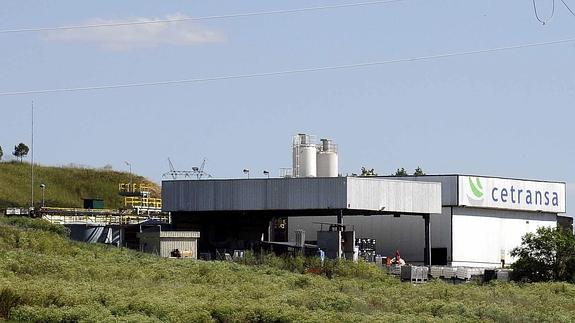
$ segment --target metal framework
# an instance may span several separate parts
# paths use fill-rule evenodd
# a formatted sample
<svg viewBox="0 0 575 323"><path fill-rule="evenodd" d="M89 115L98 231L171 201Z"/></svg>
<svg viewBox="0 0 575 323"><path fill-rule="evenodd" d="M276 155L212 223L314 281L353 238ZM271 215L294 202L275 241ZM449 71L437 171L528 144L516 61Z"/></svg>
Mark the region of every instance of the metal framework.
<svg viewBox="0 0 575 323"><path fill-rule="evenodd" d="M138 224L153 219L168 223L169 221L169 215L160 213L151 215L134 214L131 210L92 209L66 208L43 207L35 211L35 216L40 217L53 223L67 224L76 223L80 223L106 225L115 225Z"/></svg>
<svg viewBox="0 0 575 323"><path fill-rule="evenodd" d="M207 159L204 158L201 164L201 166L197 167L196 166L192 167L192 170L176 170L173 164L169 158L168 159L169 166L171 171L162 174L162 178L171 178L175 180L178 179L192 179L194 178L198 180L204 178L211 178L212 176L204 171L205 164Z"/></svg>

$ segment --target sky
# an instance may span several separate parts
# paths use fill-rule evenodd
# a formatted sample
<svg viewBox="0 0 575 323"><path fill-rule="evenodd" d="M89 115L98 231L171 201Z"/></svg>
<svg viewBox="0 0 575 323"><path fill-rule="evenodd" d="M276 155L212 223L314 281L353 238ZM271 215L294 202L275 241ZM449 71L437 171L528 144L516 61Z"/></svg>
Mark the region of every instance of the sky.
<svg viewBox="0 0 575 323"><path fill-rule="evenodd" d="M339 145L340 173L358 173L363 165L384 176L403 166L410 172L420 165L427 174L458 173L560 181L568 183L567 212L575 208L575 158L573 121L575 92L575 42L493 52L337 70L181 84L116 89L7 96L6 92L207 78L413 58L575 38L575 17L558 1L554 16L543 26L535 17L531 1L505 1L405 0L391 3L292 13L202 20L162 24L2 34L2 30L228 15L350 3L355 1L91 1L5 0L0 6L0 143L6 160L18 142L31 143L31 102L35 102L34 161L44 165L84 165L97 168L108 166L128 172L127 160L134 171L159 183L169 169L168 157L177 169L188 170L206 160L205 171L218 178L243 177L242 169L250 168L252 177L262 176L263 169L277 176L281 167L291 167L291 136L301 132L332 139ZM537 0L539 14L545 18L551 11L551 0ZM575 0L565 0L574 10Z"/></svg>

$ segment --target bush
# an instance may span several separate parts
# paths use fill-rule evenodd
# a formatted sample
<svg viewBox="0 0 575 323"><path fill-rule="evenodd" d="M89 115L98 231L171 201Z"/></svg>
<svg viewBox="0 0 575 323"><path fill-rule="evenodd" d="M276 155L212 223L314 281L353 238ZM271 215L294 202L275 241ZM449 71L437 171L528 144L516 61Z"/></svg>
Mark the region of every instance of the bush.
<svg viewBox="0 0 575 323"><path fill-rule="evenodd" d="M11 217L0 217L0 223L4 223L22 228L32 229L54 233L64 237L68 237L70 233L70 230L64 226L59 224L54 224L44 220L40 219L35 219L27 217L17 216L13 216Z"/></svg>
<svg viewBox="0 0 575 323"><path fill-rule="evenodd" d="M507 283L454 285L438 281L422 284L401 283L370 263L326 260L322 266L318 258L284 257L247 253L242 261L250 264L184 259L164 259L124 249L74 242L53 233L2 225L0 229L0 321L75 322L162 322L335 322L412 321L460 322L475 321L575 321L575 285L566 283L541 283L523 284ZM303 267L306 274L299 274Z"/></svg>
<svg viewBox="0 0 575 323"><path fill-rule="evenodd" d="M514 270L514 279L536 282L545 281L575 281L575 237L572 233L560 228L539 227L535 233L527 233L522 239L522 245L512 250L510 255L520 258L511 266Z"/></svg>

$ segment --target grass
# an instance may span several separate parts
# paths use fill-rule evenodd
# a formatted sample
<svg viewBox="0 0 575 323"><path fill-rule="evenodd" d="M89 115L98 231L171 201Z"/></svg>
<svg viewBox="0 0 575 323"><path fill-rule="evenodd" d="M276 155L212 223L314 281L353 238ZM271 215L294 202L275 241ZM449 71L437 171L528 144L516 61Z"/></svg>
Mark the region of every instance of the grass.
<svg viewBox="0 0 575 323"><path fill-rule="evenodd" d="M15 220L0 217L0 317L11 321L66 322L84 321L89 322L158 322L162 321L181 322L364 322L397 320L404 321L434 321L439 322L492 321L501 322L556 321L571 322L575 320L575 286L567 283L545 283L529 284L497 283L486 285L468 284L452 285L437 281L421 285L402 283L367 263L331 262L331 278L321 275L300 273L305 266L299 265L303 260L284 259L268 255L258 260L252 255L245 260L246 264L227 262L209 262L179 259L163 259L129 250L69 241L59 226L32 219Z"/></svg>
<svg viewBox="0 0 575 323"><path fill-rule="evenodd" d="M104 198L105 208L119 208L124 202L117 192L119 183L126 183L130 181L130 174L109 170L78 167L52 167L35 165L34 169L35 175L34 185L35 191L35 205L38 206L41 202L41 196L40 183L46 184L45 195L45 205L56 207L83 207L82 198ZM28 207L30 203L30 164L17 162L0 162L0 209L11 207ZM133 182L144 182L153 184L155 193L159 196L159 186L142 177L133 175Z"/></svg>

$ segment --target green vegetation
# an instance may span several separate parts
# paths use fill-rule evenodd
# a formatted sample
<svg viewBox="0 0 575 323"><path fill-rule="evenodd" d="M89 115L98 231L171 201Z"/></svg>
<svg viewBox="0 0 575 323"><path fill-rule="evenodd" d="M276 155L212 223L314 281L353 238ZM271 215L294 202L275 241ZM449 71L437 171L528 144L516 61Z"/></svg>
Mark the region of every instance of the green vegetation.
<svg viewBox="0 0 575 323"><path fill-rule="evenodd" d="M117 192L119 182L130 182L130 174L109 170L105 170L76 167L51 167L36 165L34 169L35 179L34 187L36 192L35 197L35 204L39 206L41 202L40 183L46 184L45 194L45 205L55 207L83 207L82 198L103 198L107 208L119 208L122 204L122 199ZM8 207L26 207L30 205L30 163L5 162L0 164L0 209ZM133 182L144 182L152 184L155 188L155 193L159 195L159 187L140 176L133 176Z"/></svg>
<svg viewBox="0 0 575 323"><path fill-rule="evenodd" d="M424 171L423 171L421 167L418 166L415 170L413 174L415 176L422 176L426 175Z"/></svg>
<svg viewBox="0 0 575 323"><path fill-rule="evenodd" d="M399 167L393 175L392 173L392 176L396 176L400 177L405 176L409 176L409 175L406 170L402 167L400 170Z"/></svg>
<svg viewBox="0 0 575 323"><path fill-rule="evenodd" d="M400 177L409 176L408 172L403 167L400 169L398 168L395 173L392 173L391 176L395 176ZM426 175L422 168L418 166L414 171L413 175L416 176L422 176Z"/></svg>
<svg viewBox="0 0 575 323"><path fill-rule="evenodd" d="M512 266L514 270L514 275L517 280L537 281L564 281L575 282L575 237L572 232L563 229L559 227L554 228L544 227L539 227L535 233L527 233L522 239L522 245L512 250L511 255L519 258Z"/></svg>
<svg viewBox="0 0 575 323"><path fill-rule="evenodd" d="M23 143L19 143L18 145L14 147L14 149L13 153L12 153L15 157L20 159L20 162L22 162L23 158L24 157L28 155L29 151L29 147Z"/></svg>
<svg viewBox="0 0 575 323"><path fill-rule="evenodd" d="M162 259L128 250L98 245L89 245L68 240L54 225L39 223L43 220L16 220L0 217L0 320L45 322L105 321L148 322L168 321L179 322L271 322L394 321L494 321L513 322L536 321L557 321L572 322L575 318L575 286L567 283L495 284L484 285L470 284L452 285L437 281L420 285L401 283L370 264L345 262L331 263L331 279L323 275L297 273L305 267L298 258L289 260L267 255L258 260L252 254L244 261L250 265L227 262L209 262L180 259Z"/></svg>
<svg viewBox="0 0 575 323"><path fill-rule="evenodd" d="M365 168L367 167L362 167L361 170L361 175L359 176L376 176L378 175L373 168L371 169Z"/></svg>

